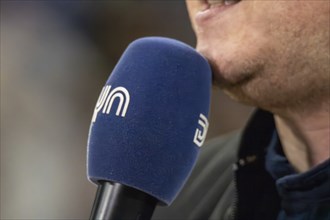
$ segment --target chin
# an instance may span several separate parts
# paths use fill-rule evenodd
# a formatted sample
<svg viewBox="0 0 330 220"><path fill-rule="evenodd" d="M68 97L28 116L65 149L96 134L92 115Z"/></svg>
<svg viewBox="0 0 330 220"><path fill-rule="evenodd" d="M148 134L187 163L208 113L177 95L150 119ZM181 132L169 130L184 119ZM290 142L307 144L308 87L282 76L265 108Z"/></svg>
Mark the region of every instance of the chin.
<svg viewBox="0 0 330 220"><path fill-rule="evenodd" d="M242 86L250 81L255 77L262 72L264 60L257 55L259 51L255 51L251 48L247 48L250 50L244 50L240 47L230 42L223 44L219 45L219 43L200 41L197 45L196 49L209 61L213 74L213 78L216 84L220 85L223 88L239 87ZM217 46L210 46L215 45Z"/></svg>
<svg viewBox="0 0 330 220"><path fill-rule="evenodd" d="M242 59L236 59L228 57L222 56L210 56L204 53L202 53L206 58L209 61L212 71L214 83L218 85L222 88L228 90L234 90L239 89L247 85L256 78L261 71L262 67L256 62L246 62Z"/></svg>

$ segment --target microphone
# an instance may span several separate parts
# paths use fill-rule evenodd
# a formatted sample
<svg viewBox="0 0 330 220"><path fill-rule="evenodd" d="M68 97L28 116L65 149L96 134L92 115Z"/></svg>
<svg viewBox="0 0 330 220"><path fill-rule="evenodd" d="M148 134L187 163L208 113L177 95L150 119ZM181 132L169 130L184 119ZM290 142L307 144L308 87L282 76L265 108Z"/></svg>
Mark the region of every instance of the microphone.
<svg viewBox="0 0 330 220"><path fill-rule="evenodd" d="M190 46L176 40L160 37L147 37L136 40L128 46L110 76L102 90L95 106L89 133L87 155L87 173L89 180L98 185L97 193L90 219L132 220L151 219L154 210L156 205L170 205L180 191L192 170L195 163L200 149L205 139L208 127L208 116L210 104L211 82L211 71L208 62Z"/></svg>

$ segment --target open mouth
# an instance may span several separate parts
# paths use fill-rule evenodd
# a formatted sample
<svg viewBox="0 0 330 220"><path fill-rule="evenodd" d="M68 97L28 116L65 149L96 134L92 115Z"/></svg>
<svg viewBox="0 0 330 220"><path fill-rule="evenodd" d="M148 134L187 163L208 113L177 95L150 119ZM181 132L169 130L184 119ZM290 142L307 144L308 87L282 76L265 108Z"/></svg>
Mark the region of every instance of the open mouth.
<svg viewBox="0 0 330 220"><path fill-rule="evenodd" d="M239 0L204 0L208 5L209 8L211 8L223 6L228 6L236 4L241 1Z"/></svg>
<svg viewBox="0 0 330 220"><path fill-rule="evenodd" d="M218 14L222 14L222 12L227 11L227 9L231 8L242 1L243 0L199 0L201 4L200 3L199 11L196 15L195 20L196 18L197 23L200 24L212 17L216 16Z"/></svg>

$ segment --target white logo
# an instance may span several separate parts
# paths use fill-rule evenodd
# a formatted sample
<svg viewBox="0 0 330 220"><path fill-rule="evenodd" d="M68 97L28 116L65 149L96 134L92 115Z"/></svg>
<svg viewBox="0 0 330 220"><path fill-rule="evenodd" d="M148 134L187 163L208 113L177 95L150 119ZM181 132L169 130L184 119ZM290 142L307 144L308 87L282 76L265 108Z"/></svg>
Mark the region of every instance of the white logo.
<svg viewBox="0 0 330 220"><path fill-rule="evenodd" d="M118 87L114 89L111 91L111 85L107 85L103 87L103 88L96 104L93 115L92 120L93 124L95 122L99 111L103 108L102 113L105 114L109 114L113 103L116 98L119 98L119 102L116 113L117 116L125 117L130 100L130 96L129 93L126 88L122 87Z"/></svg>
<svg viewBox="0 0 330 220"><path fill-rule="evenodd" d="M202 114L201 113L199 117L198 123L202 128L202 130L201 131L198 127L196 130L193 142L199 147L201 147L203 144L206 138L206 136L209 124L207 118Z"/></svg>

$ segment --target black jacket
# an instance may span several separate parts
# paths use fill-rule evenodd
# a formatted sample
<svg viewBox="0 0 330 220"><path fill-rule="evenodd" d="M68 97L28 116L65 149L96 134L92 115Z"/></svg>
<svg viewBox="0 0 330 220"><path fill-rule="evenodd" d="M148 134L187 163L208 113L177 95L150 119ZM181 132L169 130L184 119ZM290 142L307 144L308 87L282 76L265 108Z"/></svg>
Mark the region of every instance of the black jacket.
<svg viewBox="0 0 330 220"><path fill-rule="evenodd" d="M320 220L330 220L330 169L330 161L328 160L314 169L302 174L296 174L290 166L284 155L280 142L278 138L272 114L259 110L251 118L245 129L213 140L202 147L200 157L188 181L178 197L170 207L157 207L152 220L231 220L235 219L244 220ZM287 173L276 179L270 175L277 171ZM276 158L281 158L278 162Z"/></svg>

